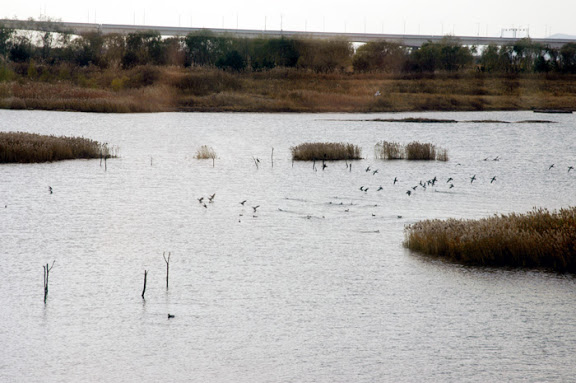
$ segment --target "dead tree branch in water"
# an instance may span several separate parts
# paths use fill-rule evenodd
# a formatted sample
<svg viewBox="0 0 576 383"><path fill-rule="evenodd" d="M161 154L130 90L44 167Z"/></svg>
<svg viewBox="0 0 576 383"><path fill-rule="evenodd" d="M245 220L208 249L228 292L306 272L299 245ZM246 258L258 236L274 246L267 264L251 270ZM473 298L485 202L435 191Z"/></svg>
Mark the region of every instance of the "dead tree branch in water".
<svg viewBox="0 0 576 383"><path fill-rule="evenodd" d="M48 293L49 273L52 269L54 265L55 261L55 259L50 267L48 263L44 266L43 265L44 273L44 303L46 303Z"/></svg>

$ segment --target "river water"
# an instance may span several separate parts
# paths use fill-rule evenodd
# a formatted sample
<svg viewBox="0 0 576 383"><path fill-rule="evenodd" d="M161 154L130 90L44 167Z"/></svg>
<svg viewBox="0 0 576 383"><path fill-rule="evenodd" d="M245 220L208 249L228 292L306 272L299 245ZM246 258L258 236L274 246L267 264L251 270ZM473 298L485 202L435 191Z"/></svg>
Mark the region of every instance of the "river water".
<svg viewBox="0 0 576 383"><path fill-rule="evenodd" d="M542 271L464 267L414 254L402 247L405 225L427 218L477 218L541 207L555 209L576 204L576 172L567 169L576 165L576 115L539 115L528 112L388 114L161 114L111 115L31 111L0 111L0 131L25 131L46 134L88 137L117 147L119 156L102 165L98 159L39 164L5 164L0 166L0 382L146 381L201 382L573 382L576 362L576 278ZM351 163L330 162L325 170L308 162L291 163L290 146L315 141L359 144L365 158ZM374 144L380 141L429 142L448 150L449 162L386 161L374 159ZM450 118L461 122L432 124L359 121L365 119L406 117ZM212 145L218 156L215 162L193 158L200 145ZM48 300L44 305L42 266L51 263ZM417 188L410 197L405 191L435 176L439 180L435 188ZM171 252L168 290L163 252ZM473 123L469 120L503 120L511 123ZM148 270L145 301L142 297L144 270ZM205 205L197 199L215 194L213 202ZM544 118L556 123L517 123Z"/></svg>

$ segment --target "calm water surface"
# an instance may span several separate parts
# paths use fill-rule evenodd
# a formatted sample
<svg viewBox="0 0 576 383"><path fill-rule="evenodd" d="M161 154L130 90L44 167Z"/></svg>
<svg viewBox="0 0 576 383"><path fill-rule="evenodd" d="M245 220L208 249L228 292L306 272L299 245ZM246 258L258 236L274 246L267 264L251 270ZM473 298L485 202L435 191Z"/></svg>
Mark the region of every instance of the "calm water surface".
<svg viewBox="0 0 576 383"><path fill-rule="evenodd" d="M144 381L245 382L572 382L576 361L576 278L547 272L469 268L420 256L402 248L404 225L426 218L479 218L501 213L525 212L536 206L555 209L576 204L576 171L568 172L568 165L576 166L576 115L538 115L528 112L346 115L340 114L176 114L110 115L29 111L0 111L0 131L25 131L46 134L84 136L119 147L119 158L108 161L106 171L98 159L29 165L0 165L0 382ZM343 162L328 163L326 170L313 171L311 163L291 163L289 147L308 141L347 142L361 145L365 159L353 162L351 172ZM374 159L374 144L380 140L430 142L449 150L449 162L382 161ZM432 124L363 122L359 119L418 117L470 120L504 120L512 123ZM193 158L200 145L211 145L219 155L214 164ZM43 301L42 265L54 261L46 306ZM406 190L436 176L438 186L406 195ZM170 289L166 290L164 252L171 252ZM145 301L141 297L144 269L149 271ZM196 200L215 193L214 201L205 207ZM516 123L545 118L557 123ZM454 178L454 188L448 189L447 178Z"/></svg>

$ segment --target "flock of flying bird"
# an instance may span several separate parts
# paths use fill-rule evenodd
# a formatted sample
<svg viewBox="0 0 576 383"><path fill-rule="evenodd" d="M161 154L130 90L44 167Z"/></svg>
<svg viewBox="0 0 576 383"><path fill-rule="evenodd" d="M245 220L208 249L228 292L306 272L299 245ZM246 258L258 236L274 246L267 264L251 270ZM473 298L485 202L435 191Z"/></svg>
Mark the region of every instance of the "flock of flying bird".
<svg viewBox="0 0 576 383"><path fill-rule="evenodd" d="M426 191L429 188L437 187L440 183L439 178L436 176L425 181L421 180L415 185L406 190L405 194L410 197L418 190ZM216 193L215 193L206 198L202 197L198 198L199 203L205 208L208 207L207 203L213 203ZM448 177L444 183L448 188L449 190L455 187L455 182L453 177ZM379 169L373 169L371 164L364 169L364 173L370 173L374 176L379 173ZM468 178L471 184L478 180L477 175L474 174ZM488 179L491 185L497 181L497 176L495 175ZM360 186L359 190L365 193L369 191L370 187ZM255 217L260 204L255 206L251 206ZM392 181L393 185L399 184L400 181L398 177L394 177ZM328 166L323 160L321 168L323 170L327 169ZM380 186L375 190L378 192L384 190L384 186ZM346 168L351 171L352 164L346 163ZM568 173L575 169L574 166L568 166ZM548 168L549 171L555 168L555 164L551 164ZM240 205L245 206L247 199L239 202ZM499 161L500 157L498 156L490 160L495 161ZM318 171L315 164L313 166L314 171ZM484 161L488 161L490 159L485 157ZM244 216L241 212L240 216Z"/></svg>

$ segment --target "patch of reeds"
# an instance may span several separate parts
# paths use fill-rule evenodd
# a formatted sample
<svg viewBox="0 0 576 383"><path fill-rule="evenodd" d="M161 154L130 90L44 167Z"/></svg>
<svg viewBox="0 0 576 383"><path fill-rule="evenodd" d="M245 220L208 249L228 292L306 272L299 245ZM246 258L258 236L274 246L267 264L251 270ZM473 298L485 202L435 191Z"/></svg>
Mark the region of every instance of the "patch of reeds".
<svg viewBox="0 0 576 383"><path fill-rule="evenodd" d="M29 64L8 63L0 74L0 108L22 109L72 110L85 112L122 113L179 111L296 112L351 112L466 111L557 109L576 110L576 76L567 74L554 77L547 75L527 74L510 77L497 74L460 73L456 76L446 73L430 75L332 73L324 74L295 69L277 68L270 71L231 73L211 68L164 66L140 66L123 70L116 64L104 69L95 66L79 67L69 64L54 65L36 64L37 76L28 76ZM408 118L397 121L418 123L451 122L425 118ZM375 97L375 90L381 91L381 96Z"/></svg>
<svg viewBox="0 0 576 383"><path fill-rule="evenodd" d="M68 137L19 132L0 132L0 163L28 163L47 162L74 159L107 158L114 157L113 151L106 145L93 140L81 137Z"/></svg>
<svg viewBox="0 0 576 383"><path fill-rule="evenodd" d="M406 226L404 246L412 250L445 258L451 261L473 265L522 267L529 268L544 268L562 272L576 272L576 206L551 212L545 209L536 209L525 214L496 215L492 217L478 220L427 220Z"/></svg>
<svg viewBox="0 0 576 383"><path fill-rule="evenodd" d="M348 143L303 143L291 148L292 159L296 161L317 161L326 160L330 161L335 160L348 160L361 159L361 149L356 145Z"/></svg>
<svg viewBox="0 0 576 383"><path fill-rule="evenodd" d="M202 145L197 151L195 157L197 159L211 159L213 160L217 158L217 156L215 150L211 147L206 145Z"/></svg>
<svg viewBox="0 0 576 383"><path fill-rule="evenodd" d="M436 160L436 149L434 145L430 143L422 143L414 141L406 145L406 155L408 160Z"/></svg>
<svg viewBox="0 0 576 383"><path fill-rule="evenodd" d="M422 143L414 141L404 146L395 142L383 141L375 145L375 157L378 159L384 159L389 160L396 159L419 160L427 160L448 161L448 153L446 149L442 148L438 148L434 145L430 143Z"/></svg>
<svg viewBox="0 0 576 383"><path fill-rule="evenodd" d="M405 158L405 150L404 146L396 142L383 141L375 145L375 153L377 158L390 160L403 159Z"/></svg>

